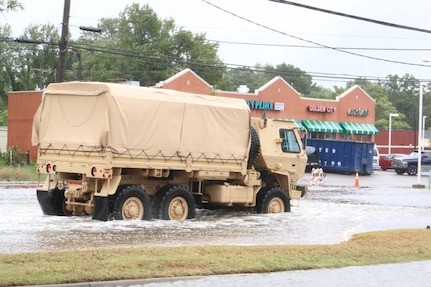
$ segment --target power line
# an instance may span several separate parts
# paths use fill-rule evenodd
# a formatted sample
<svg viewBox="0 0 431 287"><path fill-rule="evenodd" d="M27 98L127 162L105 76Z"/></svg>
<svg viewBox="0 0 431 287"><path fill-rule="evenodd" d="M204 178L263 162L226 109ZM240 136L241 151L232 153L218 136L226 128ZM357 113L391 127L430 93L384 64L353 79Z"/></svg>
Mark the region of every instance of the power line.
<svg viewBox="0 0 431 287"><path fill-rule="evenodd" d="M267 0L270 1L285 4L299 7L317 11L321 12L335 15L354 19L368 22L395 28L410 30L427 33L431 33L431 30L413 27L382 21L353 15L334 11L332 10L328 10L311 6L293 2L284 0Z"/></svg>
<svg viewBox="0 0 431 287"><path fill-rule="evenodd" d="M327 48L319 46L299 45L292 45L268 43L263 43L241 42L228 41L218 40L208 40L208 41L216 43L230 44L237 45L245 45L258 46L281 47L301 48L320 49L325 49ZM337 49L350 50L359 50L380 51L431 51L431 48L383 48L363 47L333 47Z"/></svg>
<svg viewBox="0 0 431 287"><path fill-rule="evenodd" d="M143 59L147 63L151 62L157 64L161 64L165 66L169 65L173 67L171 63L185 65L193 65L197 67L214 69L215 67L213 63L197 62L179 62L174 59L156 57L144 54L141 52L110 47L106 47L75 43L70 43L68 46L72 49L86 50L100 53L100 56L109 57L109 55L115 55L137 59ZM346 74L339 74L319 72L305 72L307 76L309 76L315 81L334 81L343 82L352 81L359 78L365 79L371 82L383 82L387 80L386 77L369 76ZM27 44L37 44L59 46L59 43L35 40L28 39L6 38L0 38L0 42L15 42ZM269 73L264 68L260 68L253 66L249 66L227 63L222 64L228 69L235 70L250 70L257 73ZM275 69L271 72L275 75L281 75L302 76L301 73L287 72ZM126 71L129 73L141 73L145 71L137 71ZM108 71L118 73L123 71ZM430 81L429 79L427 80L419 80L422 81ZM84 72L87 70L81 70Z"/></svg>
<svg viewBox="0 0 431 287"><path fill-rule="evenodd" d="M328 49L347 54L373 60L386 62L405 65L425 67L428 67L428 65L421 64L387 59L371 56L361 54L333 47L299 37L281 31L262 24L256 22L246 18L227 10L216 5L206 0L200 0L203 2L215 8L233 16L240 19L255 25L282 35L296 39L305 42Z"/></svg>

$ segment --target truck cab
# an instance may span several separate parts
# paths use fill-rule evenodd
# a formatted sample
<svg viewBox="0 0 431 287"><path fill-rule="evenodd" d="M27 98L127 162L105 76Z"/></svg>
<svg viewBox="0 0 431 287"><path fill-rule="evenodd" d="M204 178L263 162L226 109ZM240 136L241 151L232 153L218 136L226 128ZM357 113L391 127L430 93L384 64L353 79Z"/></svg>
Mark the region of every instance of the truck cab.
<svg viewBox="0 0 431 287"><path fill-rule="evenodd" d="M418 171L418 164L421 159L421 172L428 172L431 168L431 151L414 151L409 155L404 157L394 158L393 161L393 166L397 174L401 175L406 172L409 175L417 175Z"/></svg>

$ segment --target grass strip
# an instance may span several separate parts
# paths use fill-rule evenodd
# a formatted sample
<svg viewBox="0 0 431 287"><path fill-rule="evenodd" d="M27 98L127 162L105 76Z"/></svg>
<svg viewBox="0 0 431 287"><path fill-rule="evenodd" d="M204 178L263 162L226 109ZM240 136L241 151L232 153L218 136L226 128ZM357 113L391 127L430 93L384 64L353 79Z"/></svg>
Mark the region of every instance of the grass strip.
<svg viewBox="0 0 431 287"><path fill-rule="evenodd" d="M354 266L427 260L431 260L431 229L406 229L364 233L355 235L348 241L332 245L290 245L256 246L222 246L214 245L170 247L148 247L101 249L94 250L9 254L0 254L0 286L57 284L68 283L167 277L266 272Z"/></svg>

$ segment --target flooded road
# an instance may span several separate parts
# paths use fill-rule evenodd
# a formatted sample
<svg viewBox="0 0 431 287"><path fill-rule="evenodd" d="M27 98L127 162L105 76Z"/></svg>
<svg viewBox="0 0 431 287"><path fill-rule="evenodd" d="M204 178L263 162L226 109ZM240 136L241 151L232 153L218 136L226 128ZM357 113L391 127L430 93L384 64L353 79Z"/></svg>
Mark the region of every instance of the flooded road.
<svg viewBox="0 0 431 287"><path fill-rule="evenodd" d="M180 222L159 220L143 221L114 221L104 222L94 221L87 217L60 217L43 215L38 204L34 185L22 184L0 183L0 253L14 253L59 250L80 250L90 248L97 248L135 246L168 246L222 244L248 245L259 244L277 245L286 244L330 244L347 240L355 233L370 231L406 228L424 228L431 224L431 191L428 187L429 177L421 176L421 183L426 185L425 189L412 188L418 181L417 177L397 175L393 172L376 171L373 175L360 177L360 188L354 186L354 175L346 175L328 174L320 186L310 186L310 191L289 213L264 215L239 212L197 210L196 219ZM428 286L429 270L431 270L431 261L397 264L388 264L360 267L280 272L257 274L243 274L182 278L90 283L91 286L235 286L387 286L393 287L418 286ZM309 174L303 178L302 182L308 184Z"/></svg>
<svg viewBox="0 0 431 287"><path fill-rule="evenodd" d="M411 187L416 181L415 177L397 175L393 172L377 172L360 178L360 188L354 187L354 176L332 174L328 174L321 186L310 186L310 191L289 213L264 215L241 212L198 210L195 219L182 222L161 220L141 221L113 221L103 222L95 221L88 217L68 217L46 216L42 214L36 198L35 186L0 184L0 253L13 253L58 250L79 250L93 248L136 246L166 246L220 244L251 245L258 244L278 245L285 244L329 244L348 240L353 234L368 231L407 228L424 228L431 223L431 191L427 189L415 189ZM307 182L307 176L302 180ZM424 177L423 182L428 179Z"/></svg>

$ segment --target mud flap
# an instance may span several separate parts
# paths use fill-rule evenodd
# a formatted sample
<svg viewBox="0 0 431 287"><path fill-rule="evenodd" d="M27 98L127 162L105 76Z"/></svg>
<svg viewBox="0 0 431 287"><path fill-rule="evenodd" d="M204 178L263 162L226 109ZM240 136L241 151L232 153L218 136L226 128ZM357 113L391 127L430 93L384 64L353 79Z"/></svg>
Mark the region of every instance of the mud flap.
<svg viewBox="0 0 431 287"><path fill-rule="evenodd" d="M56 215L56 213L52 204L51 197L49 193L50 192L37 190L37 196L39 204L42 210L43 214L48 215Z"/></svg>
<svg viewBox="0 0 431 287"><path fill-rule="evenodd" d="M95 196L94 199L94 212L92 218L93 219L95 220L106 221L108 220L108 215L109 211L108 204L108 197L103 197Z"/></svg>

